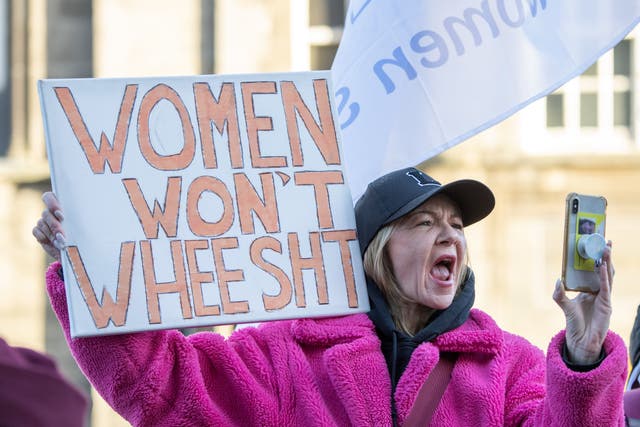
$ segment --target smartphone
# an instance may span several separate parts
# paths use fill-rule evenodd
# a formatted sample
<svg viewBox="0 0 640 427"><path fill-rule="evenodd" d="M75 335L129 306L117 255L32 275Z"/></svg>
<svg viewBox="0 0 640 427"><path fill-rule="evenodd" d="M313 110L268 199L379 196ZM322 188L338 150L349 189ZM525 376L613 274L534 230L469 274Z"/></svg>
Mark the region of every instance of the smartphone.
<svg viewBox="0 0 640 427"><path fill-rule="evenodd" d="M566 198L563 260L562 269L562 279L565 289L573 291L592 292L598 292L600 287L599 276L595 269L599 261L597 255L598 251L592 248L604 249L605 241L606 212L607 202L606 197L573 193L569 193Z"/></svg>

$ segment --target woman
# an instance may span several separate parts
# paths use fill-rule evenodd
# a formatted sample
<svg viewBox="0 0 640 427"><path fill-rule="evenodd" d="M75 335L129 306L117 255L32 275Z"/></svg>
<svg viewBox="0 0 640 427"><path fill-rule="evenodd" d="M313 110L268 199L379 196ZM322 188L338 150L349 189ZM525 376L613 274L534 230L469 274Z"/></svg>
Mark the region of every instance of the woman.
<svg viewBox="0 0 640 427"><path fill-rule="evenodd" d="M160 331L104 337L70 339L65 293L59 263L52 264L47 273L47 290L73 353L86 375L107 401L133 425L258 425L263 426L306 425L373 426L402 425L431 418L431 426L576 425L612 426L623 424L622 396L626 371L626 349L621 339L609 331L611 278L610 243L600 269L601 289L597 295L583 294L570 301L559 282L553 296L567 316L567 328L551 341L546 359L542 352L522 338L501 330L487 314L472 308L474 297L474 275L466 265L467 248L463 229L489 215L495 203L491 191L478 181L462 180L444 186L413 167L390 173L371 183L356 205L358 235L368 281L372 312L328 319L303 319L271 322L237 331L228 340L209 332L185 337L177 331ZM56 199L50 192L44 198L47 208L33 233L46 251L58 259L64 244L61 211ZM427 404L431 389L441 388L443 394Z"/></svg>

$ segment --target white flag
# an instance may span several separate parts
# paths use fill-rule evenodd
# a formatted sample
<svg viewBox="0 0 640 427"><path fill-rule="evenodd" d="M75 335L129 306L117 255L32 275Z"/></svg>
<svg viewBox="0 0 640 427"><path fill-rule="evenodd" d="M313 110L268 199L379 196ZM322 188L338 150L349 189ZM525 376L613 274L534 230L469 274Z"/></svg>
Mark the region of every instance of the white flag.
<svg viewBox="0 0 640 427"><path fill-rule="evenodd" d="M504 119L535 100L548 94L589 67L598 57L618 43L640 21L640 0L352 0L347 13L344 34L332 67L348 179L354 199L362 194L368 182L391 170L416 164L438 154Z"/></svg>

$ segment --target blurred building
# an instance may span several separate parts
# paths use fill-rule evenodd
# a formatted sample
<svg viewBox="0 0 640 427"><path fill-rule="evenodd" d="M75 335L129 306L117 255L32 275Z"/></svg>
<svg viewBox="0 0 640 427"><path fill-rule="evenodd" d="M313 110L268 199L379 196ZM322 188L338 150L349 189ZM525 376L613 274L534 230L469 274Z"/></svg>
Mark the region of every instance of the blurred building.
<svg viewBox="0 0 640 427"><path fill-rule="evenodd" d="M346 0L66 0L0 0L0 239L0 263L3 279L0 285L0 334L10 343L53 353L71 378L89 391L89 386L71 358L44 294L44 270L49 263L30 233L43 208L40 196L50 186L36 83L40 78L148 76L267 72L329 69L341 35ZM640 46L638 29L579 77L500 124L421 165L441 181L469 177L485 181L497 196L496 210L486 221L468 229L471 262L477 276L477 305L491 313L504 328L525 336L544 349L552 335L563 327L563 316L550 297L560 272L565 195L571 191L605 195L609 201L607 236L614 240L616 279L614 288L612 328L627 339L640 298L636 282L640 269L634 242L640 242L640 138ZM127 425L94 394L92 426Z"/></svg>

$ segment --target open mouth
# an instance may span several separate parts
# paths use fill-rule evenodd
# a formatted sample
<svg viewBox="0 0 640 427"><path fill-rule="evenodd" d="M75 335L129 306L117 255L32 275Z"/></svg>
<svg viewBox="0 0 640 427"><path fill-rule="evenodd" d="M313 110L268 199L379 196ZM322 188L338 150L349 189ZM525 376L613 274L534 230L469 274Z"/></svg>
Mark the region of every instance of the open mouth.
<svg viewBox="0 0 640 427"><path fill-rule="evenodd" d="M430 271L430 275L435 279L442 282L452 282L453 278L453 273L456 260L455 256L445 255L438 258L433 265Z"/></svg>

